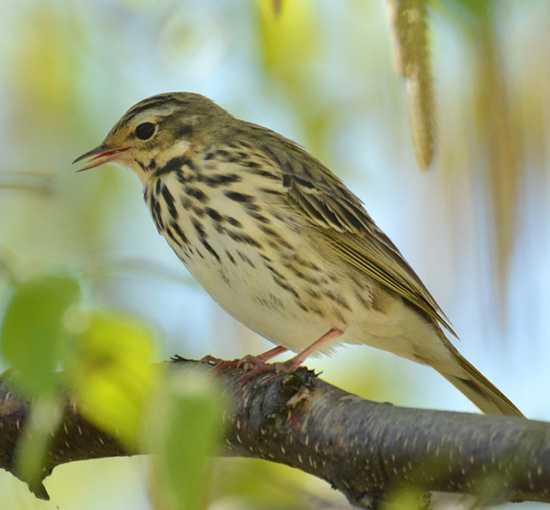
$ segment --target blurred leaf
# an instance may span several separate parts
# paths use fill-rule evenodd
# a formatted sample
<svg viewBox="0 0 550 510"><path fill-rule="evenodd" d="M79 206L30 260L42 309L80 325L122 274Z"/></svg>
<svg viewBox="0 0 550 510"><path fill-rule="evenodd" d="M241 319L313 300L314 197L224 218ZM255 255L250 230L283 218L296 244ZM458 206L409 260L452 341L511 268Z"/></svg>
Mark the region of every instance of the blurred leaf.
<svg viewBox="0 0 550 510"><path fill-rule="evenodd" d="M278 15L281 13L283 6L283 0L271 0L272 7L274 15Z"/></svg>
<svg viewBox="0 0 550 510"><path fill-rule="evenodd" d="M22 434L17 446L15 465L15 471L20 478L28 483L30 490L42 499L47 499L48 495L42 483L43 468L47 452L62 414L60 406L56 400L48 396L42 396L34 401L29 419L25 424Z"/></svg>
<svg viewBox="0 0 550 510"><path fill-rule="evenodd" d="M506 320L505 300L508 293L508 280L510 273L510 266L517 240L518 215L521 205L519 200L524 191L523 160L530 160L534 155L524 156L522 144L527 137L520 132L522 128L515 121L511 105L518 100L510 95L510 89L517 87L518 76L510 72L509 63L504 61L502 52L505 47L500 39L502 14L499 10L501 3L490 0L479 2L472 0L449 0L440 5L446 18L453 21L464 34L464 41L470 43L471 64L474 78L473 89L473 99L476 117L467 135L476 141L476 168L484 181L482 187L488 191L482 195L481 207L487 214L488 231L484 233L494 258L491 262L495 277L497 300L500 305L499 323L504 324ZM532 94L532 83L527 81L529 89L528 95ZM532 123L534 119L529 119L523 127ZM481 188L479 182L471 185Z"/></svg>
<svg viewBox="0 0 550 510"><path fill-rule="evenodd" d="M441 7L452 9L452 17L456 23L457 21L466 28L474 23L474 25L485 19L488 12L494 8L495 0L485 0L481 2L478 0L445 0L445 2L435 2ZM460 19L456 19L458 15Z"/></svg>
<svg viewBox="0 0 550 510"><path fill-rule="evenodd" d="M66 311L80 299L80 289L77 281L67 276L39 275L17 285L15 291L8 304L3 321L0 338L2 355L18 373L23 388L33 394L47 394L53 392L55 385L55 371L59 364L61 348L72 338L63 323Z"/></svg>
<svg viewBox="0 0 550 510"><path fill-rule="evenodd" d="M77 25L67 18L70 11L61 9L54 3L35 3L31 6L21 6L29 8L24 23L19 28L22 33L21 40L25 43L17 45L14 60L17 64L15 75L18 86L18 92L25 101L19 106L27 108L30 115L18 119L17 126L23 129L44 129L48 133L52 131L51 126L52 118L59 125L73 126L72 117L74 93L75 89L72 85L73 78L77 77L80 66L80 61L75 50L79 34L76 29ZM25 118L32 119L32 124L22 126L21 121Z"/></svg>
<svg viewBox="0 0 550 510"><path fill-rule="evenodd" d="M257 510L286 510L324 508L332 508L329 502L335 494L331 491L330 487L320 480L314 481L311 475L285 465L267 462L261 459L235 458L217 458L213 479L211 485L218 499L233 501L236 508L249 508Z"/></svg>
<svg viewBox="0 0 550 510"><path fill-rule="evenodd" d="M5 247L0 245L0 278L5 278L10 284L15 286L19 281L16 268L16 263L15 256L10 252Z"/></svg>
<svg viewBox="0 0 550 510"><path fill-rule="evenodd" d="M436 124L435 119L435 104L429 52L427 13L428 0L387 0L387 16L393 41L394 53L394 61L397 72L404 77L406 84L408 109L414 147L417 163L421 170L426 170L431 163L434 152Z"/></svg>
<svg viewBox="0 0 550 510"><path fill-rule="evenodd" d="M422 490L422 487L414 487L401 487L391 491L380 507L383 510L428 510L430 507L430 493Z"/></svg>
<svg viewBox="0 0 550 510"><path fill-rule="evenodd" d="M316 4L310 0L302 0L298 2L287 2L275 3L271 0L258 0L260 48L263 67L270 80L276 83L277 91L284 90L292 104L295 115L299 116L300 123L305 130L308 149L319 158L324 159L328 158L326 138L337 117L332 103L325 101L319 101L315 93L317 88L320 71L318 67L322 37L316 17Z"/></svg>
<svg viewBox="0 0 550 510"><path fill-rule="evenodd" d="M82 412L96 425L120 438L130 447L135 446L141 434L144 410L149 400L156 378L156 369L152 362L154 351L154 345L151 332L142 325L133 319L104 313L85 316L74 316L74 328L81 330L73 346L67 353L65 359L66 372L76 397L82 407Z"/></svg>
<svg viewBox="0 0 550 510"><path fill-rule="evenodd" d="M317 28L314 22L314 11L312 2L308 0L303 0L296 2L286 2L280 11L274 10L273 0L259 0L260 37L262 62L267 73L279 80L287 87L294 91L304 89L304 79L309 70L309 65L312 61L319 44Z"/></svg>
<svg viewBox="0 0 550 510"><path fill-rule="evenodd" d="M487 176L491 196L488 202L492 208L492 220L494 235L490 237L494 244L496 273L501 299L505 299L510 261L516 240L516 236L519 190L522 179L519 162L520 138L517 128L511 121L508 101L507 80L497 41L496 27L490 10L486 21L475 34L477 75L475 86L476 102L479 125L479 137L485 141L487 164L483 167L488 170Z"/></svg>
<svg viewBox="0 0 550 510"><path fill-rule="evenodd" d="M204 508L212 458L218 452L222 431L222 407L221 389L208 373L179 374L170 381L168 394L163 394L156 403L151 414L152 426L150 436L151 447L160 454L153 461L156 503L155 507L164 510L192 510Z"/></svg>

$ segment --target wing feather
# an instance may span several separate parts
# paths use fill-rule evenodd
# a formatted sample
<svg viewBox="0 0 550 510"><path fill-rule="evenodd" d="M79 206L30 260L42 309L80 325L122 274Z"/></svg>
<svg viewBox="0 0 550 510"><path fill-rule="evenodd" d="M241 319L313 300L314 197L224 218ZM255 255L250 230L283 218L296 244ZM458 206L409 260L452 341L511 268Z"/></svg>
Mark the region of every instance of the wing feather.
<svg viewBox="0 0 550 510"><path fill-rule="evenodd" d="M444 313L416 274L392 242L376 225L365 210L361 201L326 167L319 161L293 142L263 128L263 133L257 137L260 149L281 170L288 203L303 215L314 225L326 230L330 241L329 246L336 255L397 293L416 306L458 338Z"/></svg>

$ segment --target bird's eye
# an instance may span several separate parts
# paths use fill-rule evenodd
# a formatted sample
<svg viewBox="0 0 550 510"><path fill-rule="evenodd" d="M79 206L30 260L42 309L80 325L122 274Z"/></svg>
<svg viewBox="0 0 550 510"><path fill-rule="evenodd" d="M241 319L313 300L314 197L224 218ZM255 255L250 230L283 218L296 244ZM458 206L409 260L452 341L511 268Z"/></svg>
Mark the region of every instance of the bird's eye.
<svg viewBox="0 0 550 510"><path fill-rule="evenodd" d="M154 124L149 122L146 122L139 125L138 125L135 132L137 137L141 140L147 140L151 138L155 132L155 128L156 129Z"/></svg>

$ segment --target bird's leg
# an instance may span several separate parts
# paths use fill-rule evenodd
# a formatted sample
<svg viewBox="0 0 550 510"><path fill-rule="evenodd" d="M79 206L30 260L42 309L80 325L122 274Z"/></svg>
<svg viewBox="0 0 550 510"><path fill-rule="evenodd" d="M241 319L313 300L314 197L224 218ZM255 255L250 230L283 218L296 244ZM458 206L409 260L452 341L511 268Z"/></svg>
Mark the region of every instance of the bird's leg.
<svg viewBox="0 0 550 510"><path fill-rule="evenodd" d="M255 357L258 360L264 363L268 361L274 357L287 351L288 349L281 346L277 346L277 347L271 349Z"/></svg>
<svg viewBox="0 0 550 510"><path fill-rule="evenodd" d="M279 363L267 364L266 362L277 355L288 351L284 347L278 346L269 350L264 353L257 356L248 355L240 359L230 360L223 360L209 356L205 357L200 361L210 363L215 363L213 370L217 372L230 368L237 369L243 369L247 372L238 379L237 383L244 384L260 374L268 372L293 372L310 356L319 350L327 343L344 334L344 330L333 328L319 338L305 349L287 361Z"/></svg>
<svg viewBox="0 0 550 510"><path fill-rule="evenodd" d="M346 332L343 330L333 328L319 338L305 349L290 359L284 362L274 364L277 372L293 372L310 356L319 350L327 343L334 339L339 337Z"/></svg>
<svg viewBox="0 0 550 510"><path fill-rule="evenodd" d="M287 349L281 346L277 346L257 356L247 355L242 358L233 360L224 360L208 355L201 359L201 362L215 365L213 369L216 373L228 368L238 369L242 368L246 371L251 371L258 367L265 365L267 361L268 361L274 357L287 351Z"/></svg>
<svg viewBox="0 0 550 510"><path fill-rule="evenodd" d="M285 362L269 364L265 363L257 365L238 379L237 383L244 384L260 374L267 372L293 372L310 356L319 350L328 342L344 334L344 330L333 328L326 333L298 354ZM279 347L267 352L260 356L270 355L268 360L276 354L269 355L272 351L283 348ZM278 354L285 351L275 352Z"/></svg>

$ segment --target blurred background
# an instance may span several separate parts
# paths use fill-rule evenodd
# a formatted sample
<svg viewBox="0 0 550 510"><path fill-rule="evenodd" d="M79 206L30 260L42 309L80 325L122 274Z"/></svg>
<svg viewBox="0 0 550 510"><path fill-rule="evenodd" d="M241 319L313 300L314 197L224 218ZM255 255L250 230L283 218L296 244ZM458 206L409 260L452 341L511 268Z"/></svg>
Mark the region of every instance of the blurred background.
<svg viewBox="0 0 550 510"><path fill-rule="evenodd" d="M329 166L364 201L368 212L399 248L438 301L461 338L459 350L530 418L550 420L550 207L550 3L545 0L441 0L432 3L429 20L438 127L436 155L428 173L416 167L403 82L393 69L391 41L383 1L319 1L109 0L5 0L0 3L0 267L0 304L9 299L11 276L26 278L39 273L66 272L81 280L86 306L116 311L148 324L155 333L157 360L176 353L195 359L209 353L226 359L264 351L271 345L234 321L197 285L157 232L141 197L141 185L135 176L112 165L77 174L70 162L97 145L131 105L150 95L168 91L194 91L208 96L238 117L269 127L300 143ZM38 502L14 476L0 471L1 508L15 509L153 509L147 479L147 459L127 458L75 463L58 467L46 483L52 502ZM367 398L415 407L475 411L471 404L434 371L365 346L341 347L332 358L316 358L307 363L331 383ZM285 467L241 459L216 459L209 508L349 508L324 482Z"/></svg>

